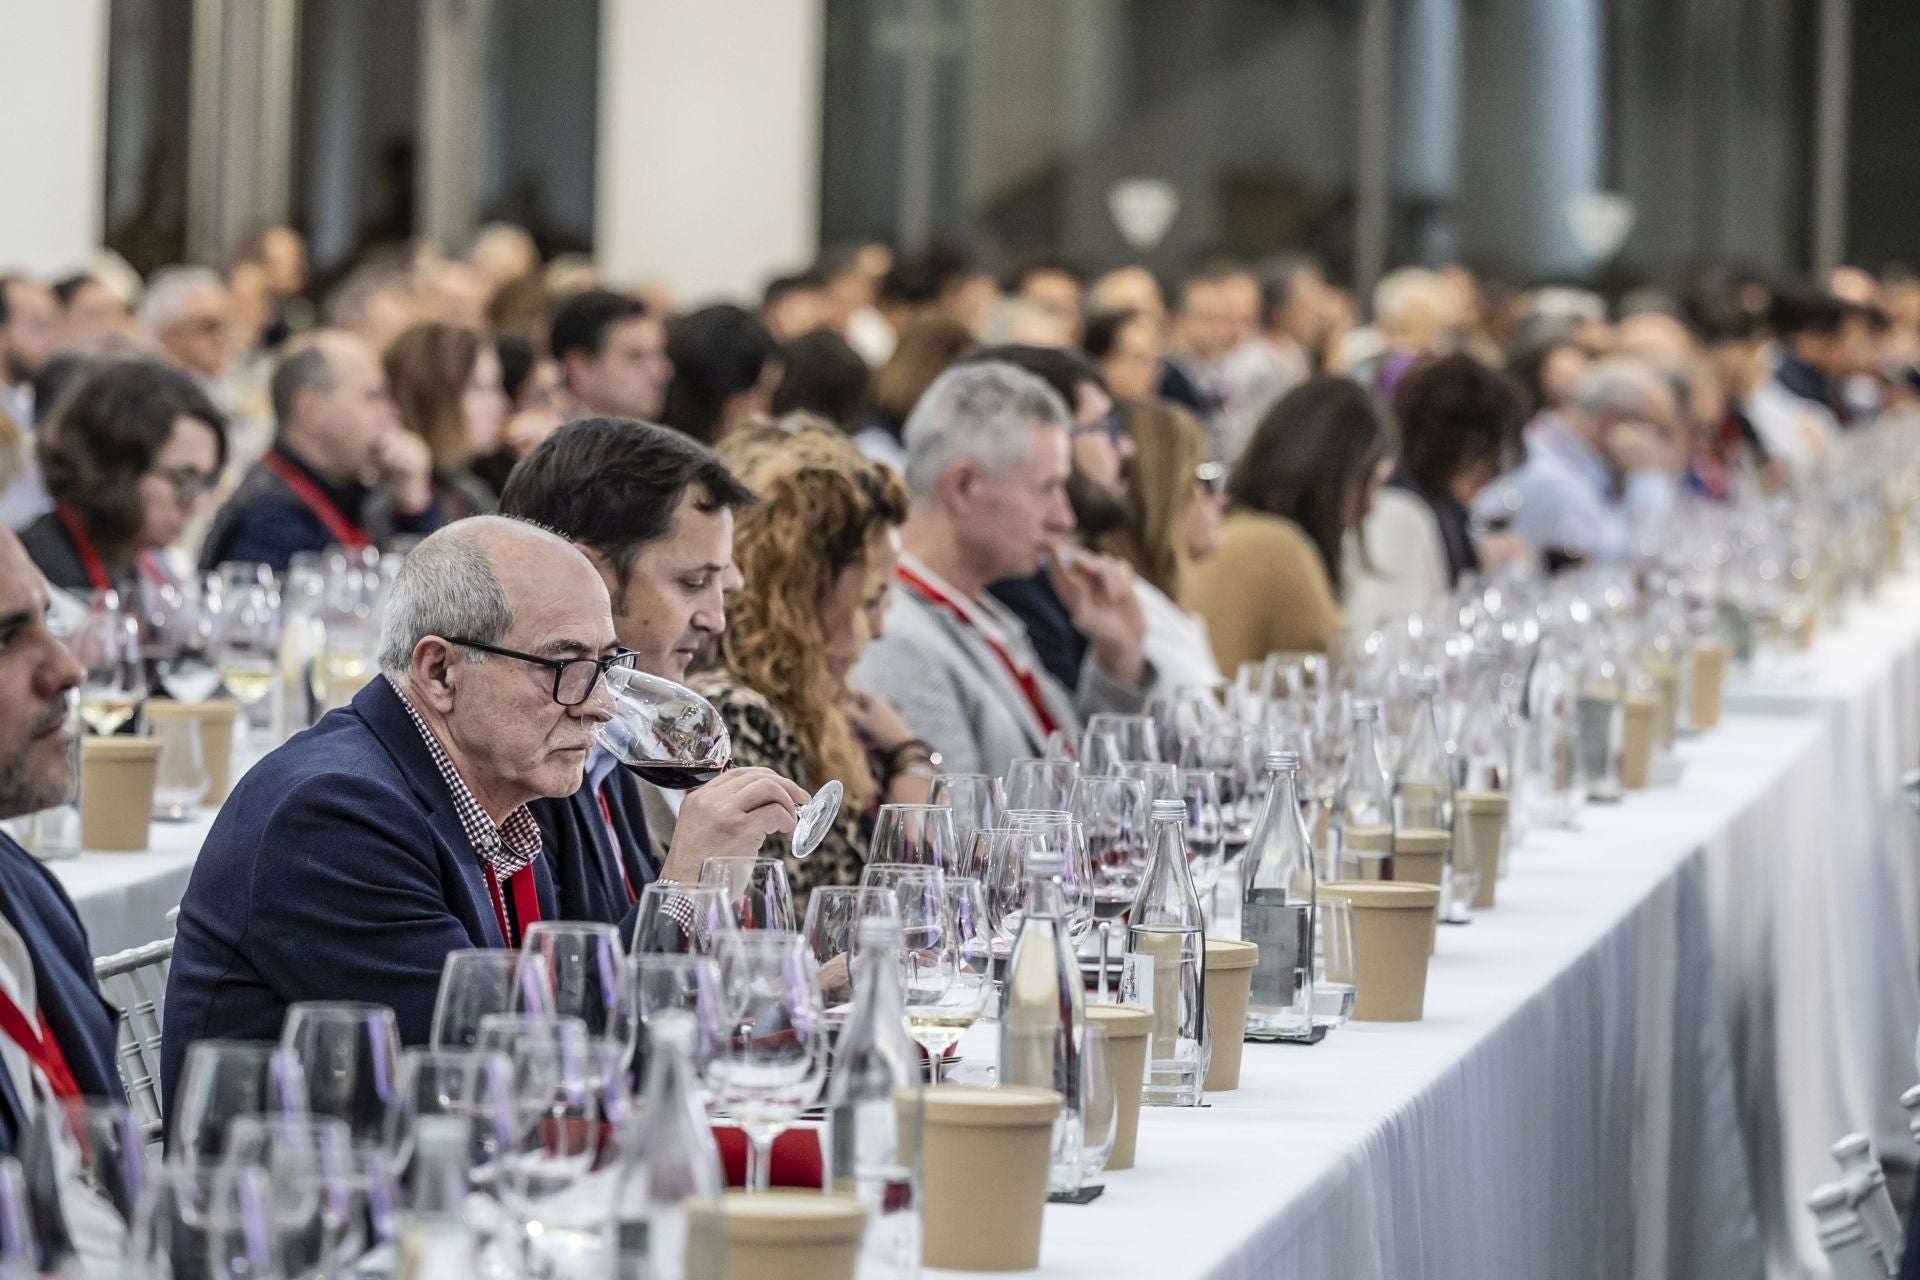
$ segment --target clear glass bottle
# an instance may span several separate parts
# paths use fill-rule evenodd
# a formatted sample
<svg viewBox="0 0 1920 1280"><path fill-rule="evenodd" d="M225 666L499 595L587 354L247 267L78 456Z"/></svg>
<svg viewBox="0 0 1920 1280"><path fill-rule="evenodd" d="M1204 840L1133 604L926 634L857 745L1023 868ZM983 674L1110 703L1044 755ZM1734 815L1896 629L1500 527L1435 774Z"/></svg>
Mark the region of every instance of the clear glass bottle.
<svg viewBox="0 0 1920 1280"><path fill-rule="evenodd" d="M414 1149L406 1189L407 1205L397 1244L396 1280L468 1280L481 1271L479 1238L465 1216L469 1184L470 1126L455 1116L423 1116L416 1119L413 1134Z"/></svg>
<svg viewBox="0 0 1920 1280"><path fill-rule="evenodd" d="M1586 782L1582 761L1578 699L1581 666L1561 640L1544 637L1527 680L1525 695L1525 731L1529 817L1544 828L1568 829L1577 825L1579 812L1586 799Z"/></svg>
<svg viewBox="0 0 1920 1280"><path fill-rule="evenodd" d="M1259 958L1252 977L1247 1016L1247 1029L1276 1033L1287 1038L1310 1039L1313 1022L1313 924L1316 895L1315 859L1311 839L1302 815L1298 790L1299 756L1291 751L1274 751L1267 756L1268 788L1245 860L1241 937L1259 944ZM1233 1034L1233 1028L1213 1028L1214 1035Z"/></svg>
<svg viewBox="0 0 1920 1280"><path fill-rule="evenodd" d="M1351 708L1352 729L1347 761L1335 791L1334 806L1329 820L1328 869L1325 879L1381 879L1392 850L1392 784L1382 756L1379 738L1381 707L1377 700L1355 699Z"/></svg>
<svg viewBox="0 0 1920 1280"><path fill-rule="evenodd" d="M1033 849L1026 856L1027 887L1021 922L1008 961L1000 1012L1000 1084L1045 1088L1060 1093L1064 1103L1055 1125L1049 1187L1052 1192L1072 1194L1082 1183L1082 1101L1080 1053L1084 1023L1084 986L1063 914L1060 879L1065 873L1064 854L1052 849Z"/></svg>
<svg viewBox="0 0 1920 1280"><path fill-rule="evenodd" d="M852 1007L835 1051L827 1096L832 1146L829 1171L835 1191L855 1196L867 1207L869 1216L857 1269L858 1280L898 1280L919 1277L921 1249L919 1157L924 1108L919 1049L907 1033L900 979L901 923L891 916L868 916L860 919Z"/></svg>
<svg viewBox="0 0 1920 1280"><path fill-rule="evenodd" d="M1154 1021L1143 1106L1198 1106L1206 1067L1207 1031L1204 993L1205 925L1198 897L1190 878L1185 842L1185 808L1178 800L1155 800L1151 810L1150 857L1128 918L1127 954L1149 957L1153 964Z"/></svg>
<svg viewBox="0 0 1920 1280"><path fill-rule="evenodd" d="M1439 727L1437 705L1441 679L1430 672L1415 677L1413 709L1397 766L1393 785L1394 859L1392 878L1421 880L1440 884L1443 904L1450 902L1454 797L1452 758Z"/></svg>
<svg viewBox="0 0 1920 1280"><path fill-rule="evenodd" d="M621 1280L680 1280L686 1273L689 1239L689 1201L719 1197L726 1185L693 1061L698 1028L692 1015L682 1010L662 1010L647 1022L648 1051L643 1111L628 1128L629 1140L622 1169L617 1229L617 1273Z"/></svg>
<svg viewBox="0 0 1920 1280"><path fill-rule="evenodd" d="M1468 692L1458 740L1458 750L1454 762L1454 778L1457 791L1509 794L1513 778L1513 736L1507 715L1499 656L1490 650L1477 648L1471 655Z"/></svg>
<svg viewBox="0 0 1920 1280"><path fill-rule="evenodd" d="M1624 738L1624 704L1627 691L1627 669L1609 626L1597 618L1586 630L1586 662L1577 705L1581 762L1589 802L1616 803L1622 796L1620 767Z"/></svg>

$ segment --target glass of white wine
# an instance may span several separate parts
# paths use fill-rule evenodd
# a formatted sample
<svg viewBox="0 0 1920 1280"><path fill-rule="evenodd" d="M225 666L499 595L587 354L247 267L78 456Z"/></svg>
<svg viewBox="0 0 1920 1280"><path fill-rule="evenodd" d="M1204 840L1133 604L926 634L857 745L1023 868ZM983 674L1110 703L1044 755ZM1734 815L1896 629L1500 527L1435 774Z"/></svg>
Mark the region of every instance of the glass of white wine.
<svg viewBox="0 0 1920 1280"><path fill-rule="evenodd" d="M939 1084L944 1055L982 1015L992 990L992 930L987 918L985 897L979 881L967 879L923 877L897 887L905 947L901 952L902 982L909 1033L928 1054L932 1082Z"/></svg>
<svg viewBox="0 0 1920 1280"><path fill-rule="evenodd" d="M256 580L223 583L214 630L214 652L220 680L230 695L247 707L249 713L272 692L278 676L276 652L280 634L278 597L271 587Z"/></svg>
<svg viewBox="0 0 1920 1280"><path fill-rule="evenodd" d="M78 694L80 716L94 732L105 736L115 733L134 717L147 691L141 666L138 618L124 610L117 594L111 590L100 592L68 642L72 654L86 670Z"/></svg>

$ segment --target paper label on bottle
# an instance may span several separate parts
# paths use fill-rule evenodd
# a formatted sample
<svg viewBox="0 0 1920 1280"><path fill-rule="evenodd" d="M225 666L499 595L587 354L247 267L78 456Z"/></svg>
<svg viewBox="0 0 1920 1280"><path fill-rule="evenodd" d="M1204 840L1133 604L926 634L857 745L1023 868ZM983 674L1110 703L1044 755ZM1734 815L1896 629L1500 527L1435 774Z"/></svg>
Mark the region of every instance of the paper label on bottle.
<svg viewBox="0 0 1920 1280"><path fill-rule="evenodd" d="M1251 981L1249 1005L1270 1008L1285 1008L1293 1005L1304 956L1311 957L1311 909L1301 902L1289 902L1286 890L1269 888L1251 890L1243 904L1242 937L1258 944L1259 952Z"/></svg>
<svg viewBox="0 0 1920 1280"><path fill-rule="evenodd" d="M1153 1010L1154 1005L1154 961L1153 956L1129 952L1122 959L1122 969L1119 986L1119 1003Z"/></svg>

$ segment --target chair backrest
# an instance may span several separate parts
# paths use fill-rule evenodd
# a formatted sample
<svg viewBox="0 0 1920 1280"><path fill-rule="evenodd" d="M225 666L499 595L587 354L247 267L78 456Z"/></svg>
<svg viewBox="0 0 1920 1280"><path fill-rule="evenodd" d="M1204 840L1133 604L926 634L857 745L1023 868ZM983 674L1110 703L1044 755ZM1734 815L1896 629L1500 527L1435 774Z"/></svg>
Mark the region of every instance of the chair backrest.
<svg viewBox="0 0 1920 1280"><path fill-rule="evenodd" d="M163 1127L159 1078L164 996L175 941L171 937L94 960L95 975L105 996L121 1010L116 1030L118 1067L133 1115L144 1124L149 1142L158 1141Z"/></svg>
<svg viewBox="0 0 1920 1280"><path fill-rule="evenodd" d="M1898 1215L1893 1205L1881 1166L1872 1153L1870 1141L1864 1134L1854 1133L1844 1137L1832 1147L1831 1153L1842 1175L1841 1181L1868 1237L1869 1246L1879 1255L1889 1274L1897 1274L1905 1242Z"/></svg>
<svg viewBox="0 0 1920 1280"><path fill-rule="evenodd" d="M1868 1235L1850 1201L1846 1187L1840 1181L1819 1186L1807 1199L1807 1206L1815 1215L1818 1239L1831 1268L1833 1280L1883 1280L1888 1274L1883 1260L1870 1249Z"/></svg>

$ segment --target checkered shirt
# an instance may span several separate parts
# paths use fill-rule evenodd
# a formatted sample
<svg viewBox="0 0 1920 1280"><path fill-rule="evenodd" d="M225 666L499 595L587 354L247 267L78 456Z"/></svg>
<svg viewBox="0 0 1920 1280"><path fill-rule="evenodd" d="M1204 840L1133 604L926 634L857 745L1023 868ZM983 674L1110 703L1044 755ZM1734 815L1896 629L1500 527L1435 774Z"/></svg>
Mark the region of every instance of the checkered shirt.
<svg viewBox="0 0 1920 1280"><path fill-rule="evenodd" d="M501 883L533 863L542 853L542 834L529 809L524 805L511 812L497 827L458 772L449 756L405 693L395 683L394 690L422 738L454 802L461 825L482 862L491 867Z"/></svg>

